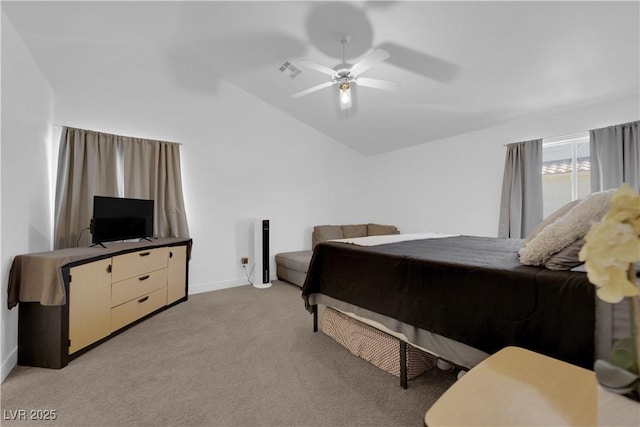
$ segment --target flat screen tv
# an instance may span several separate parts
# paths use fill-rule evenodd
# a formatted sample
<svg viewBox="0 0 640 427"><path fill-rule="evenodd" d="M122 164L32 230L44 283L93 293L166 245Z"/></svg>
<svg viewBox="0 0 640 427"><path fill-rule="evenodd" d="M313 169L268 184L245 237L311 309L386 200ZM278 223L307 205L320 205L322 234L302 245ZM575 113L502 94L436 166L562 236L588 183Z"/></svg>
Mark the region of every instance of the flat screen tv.
<svg viewBox="0 0 640 427"><path fill-rule="evenodd" d="M98 196L94 196L93 205L93 217L91 223L92 243L97 244L114 241L124 240L149 238L153 236L154 200L123 198Z"/></svg>

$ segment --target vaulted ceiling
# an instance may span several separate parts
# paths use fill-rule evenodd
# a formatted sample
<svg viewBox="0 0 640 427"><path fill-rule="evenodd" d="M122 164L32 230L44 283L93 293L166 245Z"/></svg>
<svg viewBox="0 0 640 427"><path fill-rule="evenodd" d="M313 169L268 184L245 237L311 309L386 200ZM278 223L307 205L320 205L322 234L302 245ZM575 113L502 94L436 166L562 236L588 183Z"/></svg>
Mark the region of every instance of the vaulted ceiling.
<svg viewBox="0 0 640 427"><path fill-rule="evenodd" d="M214 98L220 81L225 80L302 122L368 156L494 126L517 118L639 94L640 70L640 2L567 2L395 1L330 3L317 1L201 2L14 2L2 1L2 7L56 91L63 93L67 88L112 78L117 72L151 76L159 72L180 88ZM387 50L391 57L364 72L362 76L401 83L394 92L357 86L354 90L354 107L346 113L338 108L338 89L334 86L294 99L292 94L327 81L329 77L315 70L302 67L299 62L303 57L331 68L343 62L341 40L348 39L344 52L347 63L353 64L377 49ZM286 60L301 70L295 78L279 69Z"/></svg>

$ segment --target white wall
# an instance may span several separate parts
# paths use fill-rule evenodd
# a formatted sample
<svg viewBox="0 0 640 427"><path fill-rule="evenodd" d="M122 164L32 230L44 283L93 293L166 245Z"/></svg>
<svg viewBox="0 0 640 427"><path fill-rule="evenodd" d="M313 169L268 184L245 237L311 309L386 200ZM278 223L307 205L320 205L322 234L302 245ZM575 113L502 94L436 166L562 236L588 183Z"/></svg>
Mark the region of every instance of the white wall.
<svg viewBox="0 0 640 427"><path fill-rule="evenodd" d="M3 290L0 297L2 314L1 335L1 379L3 380L17 362L17 330L18 308L8 310L6 287L10 267L14 256L18 254L50 250L50 223L51 199L49 181L51 158L51 135L53 111L53 94L50 86L3 11L1 21L1 48L2 54L1 75L2 107L1 111L0 154L1 166L0 183L1 187L0 230L1 241L0 250L0 281Z"/></svg>
<svg viewBox="0 0 640 427"><path fill-rule="evenodd" d="M194 244L190 273L190 289L192 293L248 283L239 258L246 256L253 258L253 220L270 218L272 275L275 275L274 253L311 248L311 226L320 223L359 221L359 203L362 156L237 88L222 81L217 82L213 91L197 93L159 76L136 77L129 75L114 75L113 81L55 91L55 123L119 134L181 142L183 184L190 231Z"/></svg>
<svg viewBox="0 0 640 427"><path fill-rule="evenodd" d="M635 95L570 110L556 112L513 121L501 126L441 140L402 150L367 158L365 169L368 176L369 210L375 212L379 221L397 225L404 232L424 232L429 231L473 235L497 236L500 199L506 149L504 145L519 141L557 136L638 120L640 116L639 96Z"/></svg>

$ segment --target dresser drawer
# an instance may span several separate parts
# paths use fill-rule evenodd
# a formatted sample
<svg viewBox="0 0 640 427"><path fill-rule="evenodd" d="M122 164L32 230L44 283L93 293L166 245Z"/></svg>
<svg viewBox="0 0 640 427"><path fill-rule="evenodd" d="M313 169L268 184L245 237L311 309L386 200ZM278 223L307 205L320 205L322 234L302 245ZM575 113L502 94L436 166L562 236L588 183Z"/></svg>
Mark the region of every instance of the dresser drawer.
<svg viewBox="0 0 640 427"><path fill-rule="evenodd" d="M150 272L111 284L111 307L117 306L135 298L145 295L160 288L167 287L167 269L162 269Z"/></svg>
<svg viewBox="0 0 640 427"><path fill-rule="evenodd" d="M167 267L168 261L168 257L169 247L163 247L161 248L156 248L143 250L113 257L112 270L112 281L117 282L121 280L141 275L145 273Z"/></svg>
<svg viewBox="0 0 640 427"><path fill-rule="evenodd" d="M123 327L166 305L166 287L165 287L120 305L111 309L111 331L114 332Z"/></svg>

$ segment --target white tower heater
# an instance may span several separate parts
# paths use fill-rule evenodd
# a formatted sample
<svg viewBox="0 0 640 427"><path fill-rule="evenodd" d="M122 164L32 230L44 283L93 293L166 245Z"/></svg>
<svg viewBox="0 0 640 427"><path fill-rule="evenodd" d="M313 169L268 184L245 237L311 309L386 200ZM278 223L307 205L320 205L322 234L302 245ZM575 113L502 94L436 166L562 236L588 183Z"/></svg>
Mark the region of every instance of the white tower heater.
<svg viewBox="0 0 640 427"><path fill-rule="evenodd" d="M265 289L271 287L269 261L270 252L269 247L269 219L262 219L254 221L254 250L255 272L256 272L253 286L260 289Z"/></svg>

